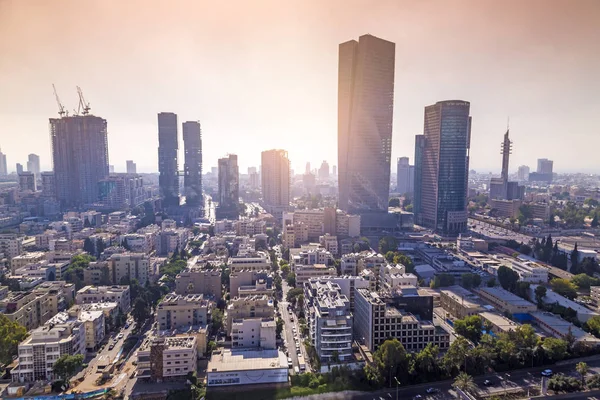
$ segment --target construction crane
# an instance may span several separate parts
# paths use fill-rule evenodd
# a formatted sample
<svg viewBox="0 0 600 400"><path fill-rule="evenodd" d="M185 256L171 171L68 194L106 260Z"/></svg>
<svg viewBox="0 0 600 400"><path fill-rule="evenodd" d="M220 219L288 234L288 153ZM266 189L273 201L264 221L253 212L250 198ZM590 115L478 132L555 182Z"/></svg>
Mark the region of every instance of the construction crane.
<svg viewBox="0 0 600 400"><path fill-rule="evenodd" d="M68 117L68 113L65 109L63 105L60 100L59 96L58 96L56 88L54 84L52 84L55 98L59 108L59 113L60 117L62 117L66 114Z"/></svg>
<svg viewBox="0 0 600 400"><path fill-rule="evenodd" d="M86 102L81 89L78 85L77 90L79 98L78 112L77 113L81 112L82 115L88 115L91 107L90 106L89 102Z"/></svg>

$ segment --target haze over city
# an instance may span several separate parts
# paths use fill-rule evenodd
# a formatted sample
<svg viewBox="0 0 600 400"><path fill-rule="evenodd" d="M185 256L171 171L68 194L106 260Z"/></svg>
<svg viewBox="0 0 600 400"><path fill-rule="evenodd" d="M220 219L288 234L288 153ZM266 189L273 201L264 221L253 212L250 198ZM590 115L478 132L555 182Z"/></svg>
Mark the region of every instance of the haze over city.
<svg viewBox="0 0 600 400"><path fill-rule="evenodd" d="M135 158L140 172L157 172L157 112L174 111L184 120L198 120L202 124L205 171L227 153L238 153L240 169L260 165L260 152L268 148L288 149L293 170L302 171L307 161L316 167L324 160L337 165L338 44L367 33L396 43L396 58L392 160L402 156L414 157L414 135L423 132L423 107L445 99L469 100L473 119L470 168L500 172L499 142L510 116L512 146L511 173L521 164L534 165L537 158L553 158L556 171L598 172L596 158L582 156L587 150L600 146L596 128L600 123L599 79L600 61L597 45L600 4L595 1L549 1L452 1L355 1L233 2L227 5L210 2L88 2L84 8L79 1L0 1L0 145L9 158L10 170L29 153L39 153L43 170L52 167L47 119L58 115L51 84L55 83L62 100L69 109L77 107L75 85L81 86L95 114L107 119L110 162L117 171L124 171L126 159Z"/></svg>

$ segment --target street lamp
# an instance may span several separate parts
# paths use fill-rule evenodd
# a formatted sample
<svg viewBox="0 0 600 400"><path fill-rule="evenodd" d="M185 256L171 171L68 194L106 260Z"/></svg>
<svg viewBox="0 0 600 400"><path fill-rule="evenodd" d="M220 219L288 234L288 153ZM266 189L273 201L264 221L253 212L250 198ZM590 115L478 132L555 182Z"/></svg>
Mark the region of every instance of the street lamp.
<svg viewBox="0 0 600 400"><path fill-rule="evenodd" d="M396 400L398 400L398 392L400 383L397 378L398 377L394 377L394 381L395 380L397 385L396 396Z"/></svg>

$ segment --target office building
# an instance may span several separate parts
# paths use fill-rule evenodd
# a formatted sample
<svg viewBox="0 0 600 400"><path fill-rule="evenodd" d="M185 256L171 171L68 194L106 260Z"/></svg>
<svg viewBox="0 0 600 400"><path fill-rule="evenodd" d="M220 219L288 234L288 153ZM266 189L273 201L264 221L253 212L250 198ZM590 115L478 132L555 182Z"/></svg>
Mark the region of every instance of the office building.
<svg viewBox="0 0 600 400"><path fill-rule="evenodd" d="M417 222L426 227L431 228L446 234L454 234L459 233L466 229L467 221L467 192L469 161L469 154L471 130L470 103L465 101L457 100L439 102L425 108L424 141L424 147L415 152L422 151L421 164L419 174L420 182L414 184L420 189L420 194L414 198L420 202L416 207L418 211Z"/></svg>
<svg viewBox="0 0 600 400"><path fill-rule="evenodd" d="M269 256L266 252L260 251L252 252L248 254L229 257L228 262L228 266L231 274L237 273L242 270L256 270L254 271L270 270L271 264Z"/></svg>
<svg viewBox="0 0 600 400"><path fill-rule="evenodd" d="M28 191L35 192L36 190L37 185L36 184L36 180L35 176L33 172L32 172L25 171L18 174L19 183L19 187L21 191Z"/></svg>
<svg viewBox="0 0 600 400"><path fill-rule="evenodd" d="M15 274L16 269L24 267L29 264L33 264L38 263L45 260L45 253L40 251L35 252L30 252L19 255L12 257L10 264L11 269L11 273Z"/></svg>
<svg viewBox="0 0 600 400"><path fill-rule="evenodd" d="M543 158L537 160L537 173L542 174L550 174L550 176L553 172L553 161L545 158Z"/></svg>
<svg viewBox="0 0 600 400"><path fill-rule="evenodd" d="M289 370L286 356L282 351L274 350L234 349L222 349L214 351L207 367L207 387L226 386L245 385L272 384L287 384Z"/></svg>
<svg viewBox="0 0 600 400"><path fill-rule="evenodd" d="M184 191L186 198L186 204L193 206L203 206L202 185L202 148L201 127L199 122L195 121L188 121L183 123L183 127L184 155Z"/></svg>
<svg viewBox="0 0 600 400"><path fill-rule="evenodd" d="M239 178L238 157L234 154L229 154L227 157L218 159L218 199L217 218L237 218L239 213L238 211L239 205Z"/></svg>
<svg viewBox="0 0 600 400"><path fill-rule="evenodd" d="M112 174L112 175L98 182L98 187L99 195L98 200L101 205L108 209L123 209L134 208L143 204L146 199L146 192L144 186L143 180L139 175L121 174Z"/></svg>
<svg viewBox="0 0 600 400"><path fill-rule="evenodd" d="M414 191L414 178L415 166L409 164L409 157L399 157L397 163L397 183L396 192L403 195L406 194L412 194Z"/></svg>
<svg viewBox="0 0 600 400"><path fill-rule="evenodd" d="M528 181L529 179L530 169L528 166L524 165L520 166L519 166L517 174L518 180L522 182L524 181Z"/></svg>
<svg viewBox="0 0 600 400"><path fill-rule="evenodd" d="M79 305L95 303L114 302L118 304L121 312L125 314L130 310L131 303L129 286L120 286L114 285L112 286L86 286L78 291L75 297L75 303Z"/></svg>
<svg viewBox="0 0 600 400"><path fill-rule="evenodd" d="M17 175L23 173L24 171L23 165L20 163L16 163L16 171Z"/></svg>
<svg viewBox="0 0 600 400"><path fill-rule="evenodd" d="M345 361L352 358L353 317L351 311L350 302L347 296L341 293L341 288L336 283L329 281L311 281L304 286L304 306L306 318L308 322L310 340L314 347L318 356L322 363L332 362L335 354L337 354L339 361Z"/></svg>
<svg viewBox="0 0 600 400"><path fill-rule="evenodd" d="M1 148L0 151L0 176L4 176L8 175L7 162L7 158L6 154L2 153Z"/></svg>
<svg viewBox="0 0 600 400"><path fill-rule="evenodd" d="M231 274L229 278L230 282L229 286L230 290L230 297L246 297L252 295L265 295L272 296L274 291L273 280L273 276L270 270L259 271L247 269L249 270L241 270L235 273Z"/></svg>
<svg viewBox="0 0 600 400"><path fill-rule="evenodd" d="M209 315L215 303L207 299L201 294L189 294L184 296L172 293L165 296L156 307L156 317L157 327L159 331L177 329L195 325L205 326L209 321Z"/></svg>
<svg viewBox="0 0 600 400"><path fill-rule="evenodd" d="M53 374L53 367L56 361L63 355L74 355L81 354L85 356L86 350L85 328L84 323L75 319L70 319L63 323L44 325L32 331L30 335L18 345L18 354L19 360L18 364L12 372L13 381L18 382L52 381L59 378Z"/></svg>
<svg viewBox="0 0 600 400"><path fill-rule="evenodd" d="M318 176L320 180L328 180L329 178L329 164L324 160L321 165L318 171Z"/></svg>
<svg viewBox="0 0 600 400"><path fill-rule="evenodd" d="M508 260L510 261L505 265L510 268L514 271L518 273L519 277L519 281L531 283L547 283L549 270L541 265L531 261L526 261Z"/></svg>
<svg viewBox="0 0 600 400"><path fill-rule="evenodd" d="M137 173L137 169L136 164L133 160L126 160L126 170L127 174L135 174Z"/></svg>
<svg viewBox="0 0 600 400"><path fill-rule="evenodd" d="M425 145L425 135L415 135L415 148L413 186L413 212L417 223L421 225L421 200L423 176L423 160Z"/></svg>
<svg viewBox="0 0 600 400"><path fill-rule="evenodd" d="M266 211L272 214L277 218L281 217L283 212L289 210L290 196L290 163L286 150L273 150L263 151L261 155L261 173L262 195L263 205Z"/></svg>
<svg viewBox="0 0 600 400"><path fill-rule="evenodd" d="M56 193L55 176L53 171L45 171L41 173L42 191L42 196L46 198L52 199L56 199Z"/></svg>
<svg viewBox="0 0 600 400"><path fill-rule="evenodd" d="M125 281L128 284L136 280L140 285L145 286L148 281L149 269L149 256L143 253L131 253L116 254L112 255L107 259L110 276L114 284L120 284Z"/></svg>
<svg viewBox="0 0 600 400"><path fill-rule="evenodd" d="M537 306L530 302L504 289L497 287L482 287L475 290L476 292L481 298L497 308L500 312L512 314L524 314L534 312L537 310Z"/></svg>
<svg viewBox="0 0 600 400"><path fill-rule="evenodd" d="M28 156L27 167L27 171L33 173L35 177L35 179L39 179L40 175L40 158L38 155L34 154L29 154Z"/></svg>
<svg viewBox="0 0 600 400"><path fill-rule="evenodd" d="M339 45L338 81L338 163L339 207L346 211L387 211L388 207L391 156L395 57L395 44L371 35L362 35L358 41L352 40Z"/></svg>
<svg viewBox="0 0 600 400"><path fill-rule="evenodd" d="M221 270L218 268L205 268L201 266L194 266L179 273L175 279L175 292L182 295L193 294L204 294L212 297L216 300L220 300L222 297L221 278Z"/></svg>
<svg viewBox="0 0 600 400"><path fill-rule="evenodd" d="M190 373L196 372L197 368L198 348L197 337L193 335L180 335L168 336L152 336L145 339L138 350L137 354L136 377L142 381L146 381L159 382L178 379L184 379Z"/></svg>
<svg viewBox="0 0 600 400"><path fill-rule="evenodd" d="M450 286L452 287L445 288L440 291L440 305L448 314L458 319L462 319L468 316L476 315L483 311L484 312L483 303L479 297L471 292L459 286Z"/></svg>
<svg viewBox="0 0 600 400"><path fill-rule="evenodd" d="M233 298L228 305L226 314L227 318L226 328L227 328L228 335L231 335L233 321L238 319L247 318L274 318L275 314L275 309L273 300L271 297L264 295L259 295L255 296L250 296L242 298Z"/></svg>
<svg viewBox="0 0 600 400"><path fill-rule="evenodd" d="M57 199L63 207L91 204L98 200L98 182L109 175L109 164L107 134L107 120L91 115L77 115L50 119L50 128L54 173L55 188Z"/></svg>
<svg viewBox="0 0 600 400"><path fill-rule="evenodd" d="M159 144L158 153L159 181L160 193L165 206L179 206L179 186L178 163L178 123L176 114L167 112L158 113L158 128Z"/></svg>
<svg viewBox="0 0 600 400"><path fill-rule="evenodd" d="M270 318L241 318L232 320L231 343L232 349L248 348L256 348L273 350L277 348L276 343L276 324L274 319Z"/></svg>

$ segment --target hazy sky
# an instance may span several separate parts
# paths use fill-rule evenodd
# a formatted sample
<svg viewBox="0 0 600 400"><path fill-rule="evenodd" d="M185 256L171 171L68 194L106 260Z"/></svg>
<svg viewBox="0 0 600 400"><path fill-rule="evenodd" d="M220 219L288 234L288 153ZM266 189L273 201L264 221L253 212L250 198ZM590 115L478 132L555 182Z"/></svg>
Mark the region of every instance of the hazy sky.
<svg viewBox="0 0 600 400"><path fill-rule="evenodd" d="M514 147L510 171L525 163L535 168L537 158L553 158L556 171L600 171L597 154L600 147L600 0L392 0L388 1L314 0L192 1L124 0L0 0L0 146L7 155L10 171L31 152L40 154L43 170L52 167L47 119L58 115L51 84L55 82L61 98L70 110L77 106L76 84L81 86L94 114L108 119L110 163L123 172L126 159L133 159L141 172L157 171L157 112L170 111L179 114L179 121L198 120L202 123L205 171L226 153L238 153L241 170L260 164L260 151L273 148L288 149L293 169L302 171L307 160L317 167L323 159L337 165L337 44L369 33L396 43L396 62L393 157L414 156L414 135L423 132L423 107L440 100L457 99L471 101L472 127L471 168L500 171L500 145L509 115Z"/></svg>

